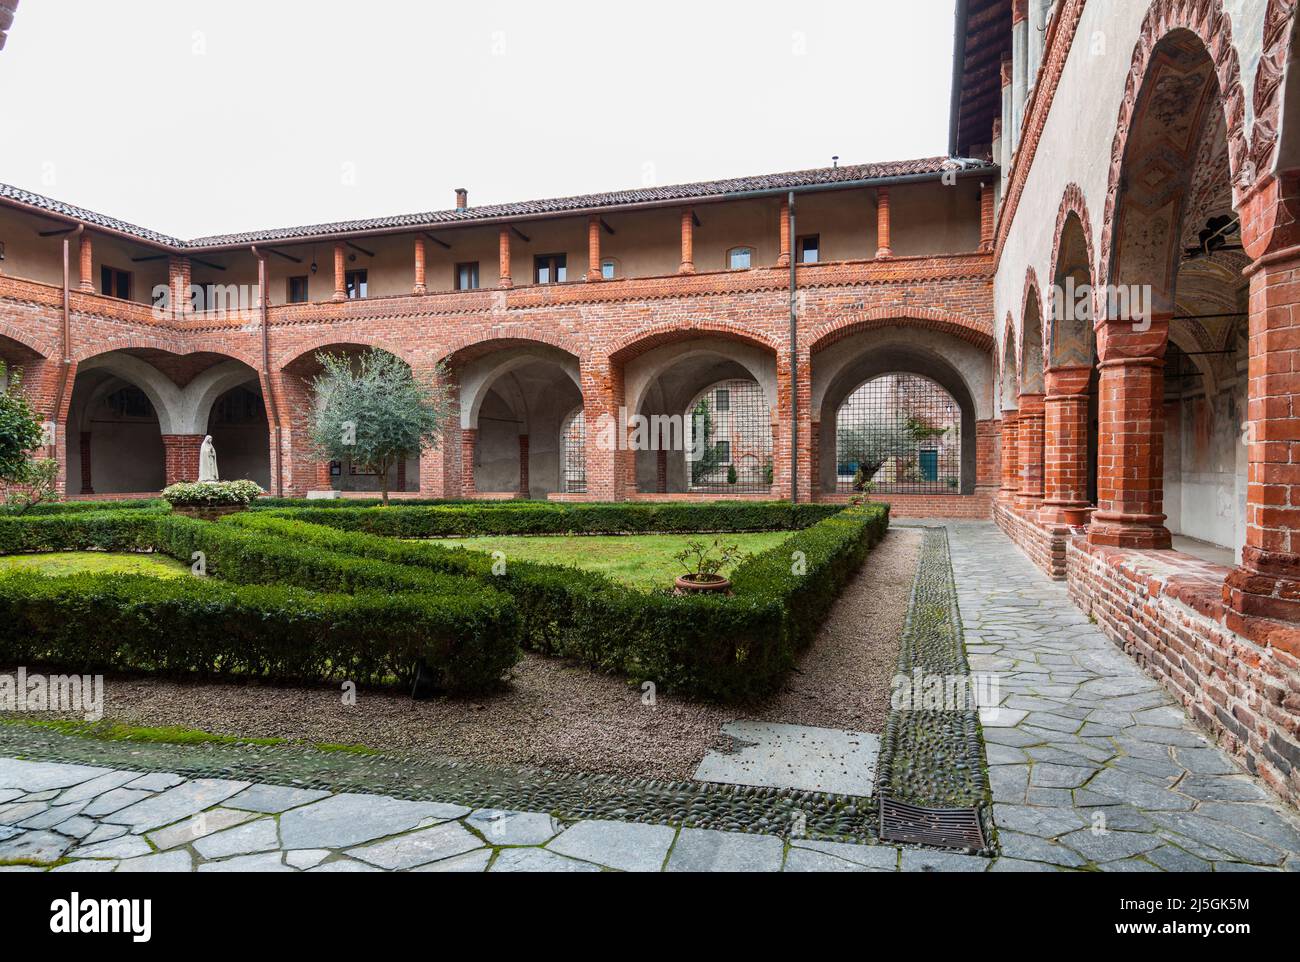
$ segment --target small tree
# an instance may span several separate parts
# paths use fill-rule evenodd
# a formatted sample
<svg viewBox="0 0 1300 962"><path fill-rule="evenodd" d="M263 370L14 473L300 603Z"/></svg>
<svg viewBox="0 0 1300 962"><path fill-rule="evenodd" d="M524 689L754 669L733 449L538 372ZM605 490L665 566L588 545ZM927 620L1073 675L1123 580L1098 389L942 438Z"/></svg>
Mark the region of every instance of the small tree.
<svg viewBox="0 0 1300 962"><path fill-rule="evenodd" d="M0 484L14 489L7 492L5 501L22 512L34 504L55 497L58 465L53 459L34 458L33 454L44 442L44 433L40 422L28 399L21 391L22 369L10 370L0 361L0 379L6 382L0 397Z"/></svg>
<svg viewBox="0 0 1300 962"><path fill-rule="evenodd" d="M319 455L328 460L347 460L378 474L383 504L389 502L389 470L395 465L440 443L444 423L455 412L455 402L445 385L445 369L440 364L431 377L422 381L401 359L383 350L370 350L354 358L323 353L316 356L324 371L313 380L317 401L310 432L311 440Z"/></svg>
<svg viewBox="0 0 1300 962"><path fill-rule="evenodd" d="M839 460L844 463L858 463L858 468L853 485L856 490L864 490L884 464L892 458L909 458L914 456L917 444L943 435L947 428L933 428L920 419L910 417L903 421L888 422L882 421L869 422L845 428L837 437Z"/></svg>

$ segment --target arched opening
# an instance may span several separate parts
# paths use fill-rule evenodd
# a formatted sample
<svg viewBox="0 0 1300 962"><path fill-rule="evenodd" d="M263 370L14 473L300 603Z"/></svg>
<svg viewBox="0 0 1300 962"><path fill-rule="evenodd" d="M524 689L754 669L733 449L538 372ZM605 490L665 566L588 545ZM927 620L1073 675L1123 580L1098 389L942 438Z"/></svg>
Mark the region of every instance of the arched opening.
<svg viewBox="0 0 1300 962"><path fill-rule="evenodd" d="M316 402L313 382L324 370L317 357L324 354L355 359L369 351L383 349L364 344L340 342L317 347L284 365L280 381L285 413L289 415L292 462L288 469L293 487L300 490L376 493L382 489L380 477L368 466L350 460L320 461L310 440L312 415ZM420 457L414 456L389 468L387 486L390 493L420 490Z"/></svg>
<svg viewBox="0 0 1300 962"><path fill-rule="evenodd" d="M83 369L75 380L67 426L67 463L66 492L69 497L94 494L150 493L160 491L166 484L166 460L157 397L111 367Z"/></svg>
<svg viewBox="0 0 1300 962"><path fill-rule="evenodd" d="M812 358L812 400L815 480L821 494L848 494L860 472L882 494L974 495L977 482L977 420L992 420L993 384L987 349L946 333L901 325L864 330L814 350Z"/></svg>
<svg viewBox="0 0 1300 962"><path fill-rule="evenodd" d="M538 342L519 340L500 340L472 346L451 356L448 364L459 385L462 446L462 477L466 493L541 498L554 494L573 494L586 492L586 428L577 357L565 350Z"/></svg>
<svg viewBox="0 0 1300 962"><path fill-rule="evenodd" d="M219 396L213 405L208 421L207 432L213 439L213 444L218 456L219 471L223 480L249 479L270 490L270 455L268 419L260 390L255 382L234 387Z"/></svg>
<svg viewBox="0 0 1300 962"><path fill-rule="evenodd" d="M630 435L636 491L645 494L694 494L706 497L771 494L775 478L772 424L776 390L776 357L767 347L737 339L691 334L634 355L624 366L625 401L630 418Z"/></svg>
<svg viewBox="0 0 1300 962"><path fill-rule="evenodd" d="M1175 546L1207 559L1224 562L1239 555L1245 536L1246 457L1242 434L1247 395L1243 328L1247 307L1246 256L1242 249L1239 218L1234 210L1228 128L1214 65L1199 37L1180 28L1167 35L1155 48L1137 101L1121 174L1103 325L1098 326L1098 353L1103 357L1099 500L1091 535L1098 543L1153 547ZM1131 303L1146 300L1150 323L1133 323Z"/></svg>

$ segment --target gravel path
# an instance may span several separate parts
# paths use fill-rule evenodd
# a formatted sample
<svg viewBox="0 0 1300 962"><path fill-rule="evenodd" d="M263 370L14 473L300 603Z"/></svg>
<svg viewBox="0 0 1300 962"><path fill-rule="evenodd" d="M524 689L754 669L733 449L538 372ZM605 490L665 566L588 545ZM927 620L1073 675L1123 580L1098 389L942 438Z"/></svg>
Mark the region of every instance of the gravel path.
<svg viewBox="0 0 1300 962"><path fill-rule="evenodd" d="M514 670L509 690L486 697L414 702L401 693L359 690L355 706L344 705L340 693L331 689L278 687L258 684L189 683L139 677L108 677L105 682L105 713L108 720L141 726L179 726L228 735L284 738L295 742L363 745L386 752L528 766L558 771L618 774L667 779L689 778L708 748L727 746L719 726L741 714L738 709L660 696L654 706L643 705L640 690L617 677L595 674L578 665L526 653ZM783 691L745 717L880 732L888 709L889 688L921 538L917 531L894 529L870 555Z"/></svg>

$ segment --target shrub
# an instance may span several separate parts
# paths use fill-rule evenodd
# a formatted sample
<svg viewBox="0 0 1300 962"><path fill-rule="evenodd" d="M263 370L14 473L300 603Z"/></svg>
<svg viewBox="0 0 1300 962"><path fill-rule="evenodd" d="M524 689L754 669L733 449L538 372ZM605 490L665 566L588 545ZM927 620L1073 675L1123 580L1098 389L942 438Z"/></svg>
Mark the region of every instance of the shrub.
<svg viewBox="0 0 1300 962"><path fill-rule="evenodd" d="M28 516L58 514L69 514L83 512L110 512L135 511L148 509L161 510L166 508L168 504L160 499L133 499L118 501L66 501L44 502L22 510L6 505L0 507L0 518L22 514Z"/></svg>
<svg viewBox="0 0 1300 962"><path fill-rule="evenodd" d="M181 482L169 486L161 492L162 498L173 506L201 506L210 507L236 505L247 505L265 492L257 483L250 480Z"/></svg>
<svg viewBox="0 0 1300 962"><path fill-rule="evenodd" d="M0 515L0 554L81 550L138 551L153 549L156 539L156 523L164 514L160 511L78 511L63 513L33 511L25 515Z"/></svg>
<svg viewBox="0 0 1300 962"><path fill-rule="evenodd" d="M0 660L13 664L54 664L79 672L125 670L224 676L235 675L302 681L409 682L414 664L422 660L443 688L452 692L480 691L497 683L517 658L514 609L505 595L445 596L368 592L351 595L318 594L290 588L231 585L209 579L162 580L145 576L82 575L54 578L22 572L0 576Z"/></svg>

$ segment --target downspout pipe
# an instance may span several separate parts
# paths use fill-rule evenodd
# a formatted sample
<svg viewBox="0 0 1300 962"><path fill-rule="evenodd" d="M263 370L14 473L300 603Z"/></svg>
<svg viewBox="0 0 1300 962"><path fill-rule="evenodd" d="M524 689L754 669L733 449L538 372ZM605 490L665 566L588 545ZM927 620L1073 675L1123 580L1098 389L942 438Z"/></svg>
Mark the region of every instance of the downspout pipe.
<svg viewBox="0 0 1300 962"><path fill-rule="evenodd" d="M787 197L788 211L788 248L790 252L789 281L789 323L791 396L790 400L791 432L791 503L797 505L799 492L798 475L798 421L799 413L798 390L798 320L797 297L797 270L798 252L796 246L796 209L795 190L790 190Z"/></svg>
<svg viewBox="0 0 1300 962"><path fill-rule="evenodd" d="M85 230L85 224L80 224L69 234L64 236L62 247L62 295L61 360L56 392L53 401L50 419L55 426L55 449L57 458L57 433L60 429L58 425L59 415L72 364L70 341L70 251L72 239L81 237Z"/></svg>
<svg viewBox="0 0 1300 962"><path fill-rule="evenodd" d="M275 487L277 497L284 497L282 443L282 433L275 387L271 370L269 344L269 319L266 256L255 244L250 249L258 264L259 305L263 372L266 380L266 392L271 424L273 425L275 458Z"/></svg>

